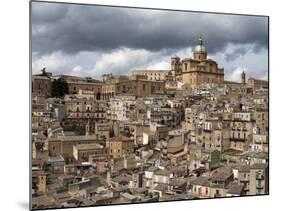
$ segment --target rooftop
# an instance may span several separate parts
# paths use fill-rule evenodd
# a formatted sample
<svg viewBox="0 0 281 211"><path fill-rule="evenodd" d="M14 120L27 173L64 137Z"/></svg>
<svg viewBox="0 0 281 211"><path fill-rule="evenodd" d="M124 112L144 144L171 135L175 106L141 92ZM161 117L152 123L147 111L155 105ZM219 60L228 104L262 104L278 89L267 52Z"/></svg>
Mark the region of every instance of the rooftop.
<svg viewBox="0 0 281 211"><path fill-rule="evenodd" d="M186 179L178 178L176 179L170 180L170 184L168 185L175 186L180 186L188 182L187 181Z"/></svg>
<svg viewBox="0 0 281 211"><path fill-rule="evenodd" d="M80 144L74 147L78 148L76 149L79 150L85 150L98 149L105 148L101 145L96 143L97 144L93 143L95 144Z"/></svg>
<svg viewBox="0 0 281 211"><path fill-rule="evenodd" d="M211 179L216 180L225 180L232 176L232 173L220 172L216 172L212 174Z"/></svg>
<svg viewBox="0 0 281 211"><path fill-rule="evenodd" d="M164 170L160 169L156 171L155 170L154 175L168 176L169 176L171 172L167 170L163 169Z"/></svg>
<svg viewBox="0 0 281 211"><path fill-rule="evenodd" d="M230 194L240 195L243 190L243 185L238 185L237 183L233 183L232 185L231 183L229 190L228 189L227 193Z"/></svg>
<svg viewBox="0 0 281 211"><path fill-rule="evenodd" d="M72 141L82 141L97 140L97 137L93 135L88 135L90 136L63 136L53 137L49 139L50 142L55 141L61 141L65 142Z"/></svg>
<svg viewBox="0 0 281 211"><path fill-rule="evenodd" d="M251 168L252 169L265 169L266 168L268 164L262 163L256 163L252 165Z"/></svg>
<svg viewBox="0 0 281 211"><path fill-rule="evenodd" d="M209 186L209 178L207 177L202 176L198 177L192 178L191 184L196 185L205 186Z"/></svg>
<svg viewBox="0 0 281 211"><path fill-rule="evenodd" d="M266 152L259 152L249 151L247 152L246 152L242 154L241 155L242 158L248 158L246 157L255 158L264 159L268 159L268 153Z"/></svg>
<svg viewBox="0 0 281 211"><path fill-rule="evenodd" d="M135 140L132 138L130 138L126 136L117 136L112 138L111 137L110 141L116 141L120 142L121 141L122 142Z"/></svg>

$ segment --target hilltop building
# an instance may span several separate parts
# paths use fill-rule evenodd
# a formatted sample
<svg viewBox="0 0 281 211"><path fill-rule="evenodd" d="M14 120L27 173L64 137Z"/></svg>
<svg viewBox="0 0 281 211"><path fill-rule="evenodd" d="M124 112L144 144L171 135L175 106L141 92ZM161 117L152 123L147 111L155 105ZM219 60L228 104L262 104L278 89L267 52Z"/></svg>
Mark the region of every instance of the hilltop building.
<svg viewBox="0 0 281 211"><path fill-rule="evenodd" d="M194 49L193 54L193 58L186 58L182 60L177 56L171 58L171 73L175 81L191 84L190 85L194 88L201 84L208 83L222 83L224 80L224 68L219 68L217 62L207 57L207 50L201 37L199 37L197 44Z"/></svg>

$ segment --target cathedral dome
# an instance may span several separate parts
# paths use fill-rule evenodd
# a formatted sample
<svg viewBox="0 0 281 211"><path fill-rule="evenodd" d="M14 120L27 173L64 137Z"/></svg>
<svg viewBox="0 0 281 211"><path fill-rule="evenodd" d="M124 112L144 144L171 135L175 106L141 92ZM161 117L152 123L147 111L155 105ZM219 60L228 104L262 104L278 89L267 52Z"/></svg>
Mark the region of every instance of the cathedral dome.
<svg viewBox="0 0 281 211"><path fill-rule="evenodd" d="M206 51L207 53L206 48L203 43L203 40L200 36L197 43L197 45L195 47L194 52L197 53L206 53Z"/></svg>

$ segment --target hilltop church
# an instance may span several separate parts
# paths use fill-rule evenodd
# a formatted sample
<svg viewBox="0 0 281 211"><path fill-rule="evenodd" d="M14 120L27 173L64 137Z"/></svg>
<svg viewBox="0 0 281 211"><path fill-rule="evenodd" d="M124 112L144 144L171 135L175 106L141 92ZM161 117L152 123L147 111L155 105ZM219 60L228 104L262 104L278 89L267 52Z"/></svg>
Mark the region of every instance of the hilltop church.
<svg viewBox="0 0 281 211"><path fill-rule="evenodd" d="M207 51L202 38L200 36L199 38L193 52L193 58L186 58L182 60L177 56L171 58L171 70L134 70L130 73L133 75L142 75L147 76L147 80L157 81L161 80L168 81L175 81L190 84L191 88L195 88L199 85L206 83L224 83L224 68L219 68L217 62L207 57Z"/></svg>
<svg viewBox="0 0 281 211"><path fill-rule="evenodd" d="M190 84L193 88L201 84L206 83L224 83L224 68L219 68L217 62L207 57L207 51L202 38L200 36L197 43L194 49L193 54L193 58L186 58L182 60L177 56L171 58L171 69L170 73L175 81L186 83Z"/></svg>

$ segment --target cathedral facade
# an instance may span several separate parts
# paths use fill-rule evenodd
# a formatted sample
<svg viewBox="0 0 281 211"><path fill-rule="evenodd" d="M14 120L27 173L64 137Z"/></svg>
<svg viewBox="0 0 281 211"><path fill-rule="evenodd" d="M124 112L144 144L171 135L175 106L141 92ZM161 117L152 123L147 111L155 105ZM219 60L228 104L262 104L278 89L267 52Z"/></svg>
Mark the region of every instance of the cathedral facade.
<svg viewBox="0 0 281 211"><path fill-rule="evenodd" d="M207 57L207 51L205 45L204 47L203 39L200 37L198 40L197 44L194 49L192 58L187 58L182 60L176 56L171 58L171 74L175 81L191 84L190 85L194 88L201 84L208 83L224 83L224 68L219 68L217 62Z"/></svg>

